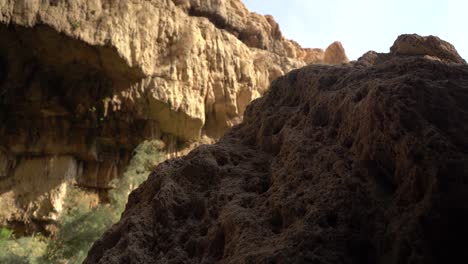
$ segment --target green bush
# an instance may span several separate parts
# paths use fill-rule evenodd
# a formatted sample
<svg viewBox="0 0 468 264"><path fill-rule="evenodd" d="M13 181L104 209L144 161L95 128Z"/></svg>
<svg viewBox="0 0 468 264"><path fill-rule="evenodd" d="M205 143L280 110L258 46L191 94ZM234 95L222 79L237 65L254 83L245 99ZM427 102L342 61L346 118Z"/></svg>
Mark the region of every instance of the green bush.
<svg viewBox="0 0 468 264"><path fill-rule="evenodd" d="M5 264L40 264L42 263L40 259L44 253L47 246L47 239L43 237L39 236L27 237L15 239L11 230L4 228L0 228L0 263Z"/></svg>
<svg viewBox="0 0 468 264"><path fill-rule="evenodd" d="M7 229L0 229L0 263L15 264L29 263L34 264L56 263L77 264L83 262L92 244L114 223L118 221L127 201L128 194L140 185L148 176L155 166L164 159L160 152L164 145L159 141L145 141L136 148L133 156L123 176L111 183L114 187L109 193L110 203L100 205L94 208L89 207L90 201L84 198L81 191L77 186L69 189L64 205L66 212L58 220L59 231L54 238L30 237L15 239L11 231Z"/></svg>
<svg viewBox="0 0 468 264"><path fill-rule="evenodd" d="M162 155L161 150L164 147L162 142L157 140L145 141L142 143L135 149L134 154L122 178L115 181L111 184L115 187L109 193L111 203L115 208L114 212L119 213L116 215L117 221L125 208L127 200L129 194L148 178L149 174L154 170L156 166L164 160L164 155Z"/></svg>
<svg viewBox="0 0 468 264"><path fill-rule="evenodd" d="M67 263L82 263L94 241L96 241L114 223L118 221L127 201L128 195L143 182L158 163L162 161L163 156L159 153L163 145L158 141L144 141L135 149L134 154L122 178L116 179L111 183L114 187L109 193L110 203L101 205L95 208L89 208L89 201L83 200L77 189L72 189L65 203L65 208L70 208L68 213L59 220L60 228L56 238L49 243L43 260L49 263L61 263L62 260L67 260Z"/></svg>
<svg viewBox="0 0 468 264"><path fill-rule="evenodd" d="M7 242L13 236L13 232L10 230L6 228L0 228L0 246Z"/></svg>
<svg viewBox="0 0 468 264"><path fill-rule="evenodd" d="M69 193L65 202L65 207L70 209L59 220L59 231L54 239L50 239L45 253L41 260L45 263L61 263L67 260L67 263L82 263L87 253L93 242L97 240L103 233L108 228L115 222L115 218L112 217L113 213L110 205L101 205L95 208L89 208L89 201L80 199L80 190L77 188L72 188Z"/></svg>

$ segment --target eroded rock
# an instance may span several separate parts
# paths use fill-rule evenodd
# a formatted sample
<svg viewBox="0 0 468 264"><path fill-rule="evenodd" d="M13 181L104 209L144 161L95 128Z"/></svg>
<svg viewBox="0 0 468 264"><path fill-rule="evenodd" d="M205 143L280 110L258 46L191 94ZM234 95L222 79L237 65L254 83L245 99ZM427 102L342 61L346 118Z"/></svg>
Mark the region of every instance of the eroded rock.
<svg viewBox="0 0 468 264"><path fill-rule="evenodd" d="M347 57L343 46L341 42L335 41L337 42L333 42L330 46L329 45L325 51L324 58L324 63L329 64L338 64L350 62L349 61Z"/></svg>
<svg viewBox="0 0 468 264"><path fill-rule="evenodd" d="M391 48L391 53L398 55L405 55L409 56L414 55L425 56L423 55L434 57L439 59L445 62L449 62L460 63L466 64L466 61L459 55L457 51L453 45L435 36L430 36L424 37L414 34L406 34L398 37L394 44Z"/></svg>
<svg viewBox="0 0 468 264"><path fill-rule="evenodd" d="M160 165L145 183L131 194L121 221L110 229L92 248L85 263L270 263L452 263L468 257L462 238L468 235L468 211L466 205L468 197L468 66L431 60L421 56L396 56L388 53L385 60L374 60L383 55L368 53L371 63L360 63L336 66L312 65L291 72L273 82L271 89L266 95L248 106L243 123L235 127L216 144L199 147L186 156L168 161Z"/></svg>
<svg viewBox="0 0 468 264"><path fill-rule="evenodd" d="M8 202L11 207L0 218L0 222L39 218L52 221L60 210L52 206L36 206L38 197L61 197L52 194L67 177L49 177L48 167L23 165L26 159L45 164L52 159L73 159L78 169L72 181L84 187L99 190L110 189L109 181L122 174L134 148L144 139L159 139L165 143L165 150L171 156L177 155L183 146L192 145L202 137L218 139L227 128L239 123L247 105L254 99L265 93L271 81L291 70L309 63L322 62L321 49L302 49L297 43L284 39L278 25L272 17L250 13L240 1L173 1L81 0L75 1L55 0L51 1L1 1L0 7L0 134L0 202ZM41 195L23 195L26 190L35 188L29 178L49 181L50 192L40 188ZM60 204L61 199L47 201L50 205ZM29 169L29 174L17 172L23 167Z"/></svg>

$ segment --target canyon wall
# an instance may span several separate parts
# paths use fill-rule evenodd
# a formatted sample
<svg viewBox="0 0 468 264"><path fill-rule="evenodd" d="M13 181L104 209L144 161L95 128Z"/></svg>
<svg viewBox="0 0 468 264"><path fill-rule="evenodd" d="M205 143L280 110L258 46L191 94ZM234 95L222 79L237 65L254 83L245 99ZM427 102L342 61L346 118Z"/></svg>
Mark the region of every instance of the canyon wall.
<svg viewBox="0 0 468 264"><path fill-rule="evenodd" d="M240 122L247 105L254 99L265 93L271 81L293 69L312 63L337 63L348 62L343 50L338 50L341 61L330 60L323 49L302 49L298 44L283 37L278 25L272 17L250 13L240 1L202 1L160 0L156 1L96 0L77 0L17 1L10 0L0 2L0 139L0 206L7 209L0 212L0 222L11 221L27 222L55 220L60 213L62 201L70 182L101 193L108 189L110 180L120 176L136 145L145 139L158 139L166 143L162 151L175 155L185 146L204 138L208 141L219 138L226 129Z"/></svg>

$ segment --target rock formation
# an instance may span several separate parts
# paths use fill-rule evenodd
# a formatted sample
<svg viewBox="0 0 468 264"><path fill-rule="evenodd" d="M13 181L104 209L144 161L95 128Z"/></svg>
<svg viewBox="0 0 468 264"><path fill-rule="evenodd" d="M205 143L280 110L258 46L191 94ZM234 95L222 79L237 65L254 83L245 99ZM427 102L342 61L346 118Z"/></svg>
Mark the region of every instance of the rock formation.
<svg viewBox="0 0 468 264"><path fill-rule="evenodd" d="M463 63L467 63L458 53L453 45L437 37L433 36L422 37L415 34L410 35L406 34L398 37L391 49L391 53L398 55L422 55L432 57L446 62Z"/></svg>
<svg viewBox="0 0 468 264"><path fill-rule="evenodd" d="M344 47L343 46L340 42L336 41L326 48L324 55L324 63L329 64L336 64L345 63L349 62L349 61L345 53Z"/></svg>
<svg viewBox="0 0 468 264"><path fill-rule="evenodd" d="M166 161L157 168L147 181L131 194L121 221L110 229L92 248L85 263L390 263L455 263L468 258L463 240L468 234L468 88L468 67L454 52L441 53L420 43L417 52L368 53L357 62L337 66L311 65L292 72L274 81L268 93L248 106L242 123L231 130L217 144L201 146L184 157ZM406 41L400 37L391 50L398 50ZM439 40L435 47L446 47L445 42ZM442 56L435 60L426 56Z"/></svg>
<svg viewBox="0 0 468 264"><path fill-rule="evenodd" d="M196 141L203 135L209 138L219 138L227 128L240 122L247 104L264 93L272 80L293 69L309 63L322 62L324 52L319 49L303 49L297 43L284 39L273 17L250 13L239 0L224 1L138 0L91 0L48 0L44 1L0 1L0 140L0 206L9 209L0 211L0 223L9 220L29 221L34 220L48 221L57 217L68 179L74 179L80 186L100 190L109 189L109 181L121 174L134 147L145 138L157 138L166 142L166 152L177 152L185 143Z"/></svg>

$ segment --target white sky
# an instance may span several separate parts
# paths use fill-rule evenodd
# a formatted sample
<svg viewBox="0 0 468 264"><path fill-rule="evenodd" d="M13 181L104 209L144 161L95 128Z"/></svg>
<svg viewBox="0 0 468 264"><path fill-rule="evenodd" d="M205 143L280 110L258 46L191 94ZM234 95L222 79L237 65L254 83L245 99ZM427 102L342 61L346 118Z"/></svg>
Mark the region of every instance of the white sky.
<svg viewBox="0 0 468 264"><path fill-rule="evenodd" d="M242 0L251 11L263 14L272 14L279 23L283 33L286 37L297 41L304 47L310 47L325 48L334 41L338 40L342 42L350 59L355 59L371 49L379 52L387 52L398 35L405 33L416 33L422 35L435 35L450 42L455 46L462 57L468 60L468 0L318 0Z"/></svg>

